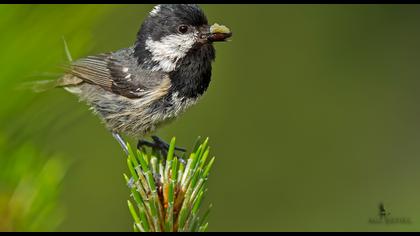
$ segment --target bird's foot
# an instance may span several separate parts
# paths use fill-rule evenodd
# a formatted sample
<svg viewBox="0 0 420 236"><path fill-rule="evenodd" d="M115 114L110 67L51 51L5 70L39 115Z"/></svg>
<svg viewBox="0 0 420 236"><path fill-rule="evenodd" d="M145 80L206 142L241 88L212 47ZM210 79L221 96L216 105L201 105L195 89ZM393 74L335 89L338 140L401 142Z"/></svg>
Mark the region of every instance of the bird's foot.
<svg viewBox="0 0 420 236"><path fill-rule="evenodd" d="M126 155L129 155L128 147L127 147L126 143L122 137L121 136L121 135L115 132L112 132L113 137L114 137L121 146L124 151Z"/></svg>
<svg viewBox="0 0 420 236"><path fill-rule="evenodd" d="M145 146L150 147L155 150L160 152L165 159L165 161L169 150L169 146L170 146L168 143L156 136L151 136L153 142L152 142L145 140L139 140L137 144L137 148L139 149ZM186 151L186 149L185 148L175 147L175 150L178 151L185 153ZM175 153L174 152L174 156L176 156L179 160L180 161L185 164L185 160L180 157Z"/></svg>

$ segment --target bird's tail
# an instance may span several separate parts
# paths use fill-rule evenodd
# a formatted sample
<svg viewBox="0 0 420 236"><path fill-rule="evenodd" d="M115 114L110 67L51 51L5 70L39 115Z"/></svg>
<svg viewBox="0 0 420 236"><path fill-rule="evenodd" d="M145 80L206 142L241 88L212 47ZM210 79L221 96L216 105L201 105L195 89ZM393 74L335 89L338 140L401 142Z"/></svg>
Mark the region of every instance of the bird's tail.
<svg viewBox="0 0 420 236"><path fill-rule="evenodd" d="M83 80L73 76L74 75L66 74L57 79L50 80L46 80L34 81L24 83L21 85L21 89L28 89L33 90L33 91L38 93L46 91L55 88L65 88L80 85L83 81Z"/></svg>
<svg viewBox="0 0 420 236"><path fill-rule="evenodd" d="M22 89L27 90L31 90L37 93L44 92L53 88L59 87L58 86L57 80L42 80L40 81L34 81L22 83L19 88Z"/></svg>
<svg viewBox="0 0 420 236"><path fill-rule="evenodd" d="M60 79L46 80L36 81L26 82L20 85L19 88L22 89L28 90L29 89L33 91L38 93L46 91L54 88L70 86L79 84L83 81L70 75L65 75L58 78ZM73 60L71 55L66 41L63 36L64 49L69 63L70 62L74 61ZM46 76L50 76L52 75L48 75ZM53 75L54 77L57 75Z"/></svg>

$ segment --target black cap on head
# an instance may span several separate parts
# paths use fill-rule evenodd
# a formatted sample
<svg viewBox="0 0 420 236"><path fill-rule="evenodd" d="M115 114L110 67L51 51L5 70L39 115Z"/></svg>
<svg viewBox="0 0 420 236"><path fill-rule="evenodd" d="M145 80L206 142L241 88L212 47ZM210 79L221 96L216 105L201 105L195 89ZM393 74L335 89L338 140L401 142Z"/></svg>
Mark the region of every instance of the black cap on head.
<svg viewBox="0 0 420 236"><path fill-rule="evenodd" d="M208 24L207 18L202 10L198 5L194 4L161 4L154 7L151 11L146 19L142 25L140 30L138 33L138 40L142 40L142 37L149 36L154 40L158 40L162 37L168 35L177 33L177 27L180 25L186 25L198 27Z"/></svg>
<svg viewBox="0 0 420 236"><path fill-rule="evenodd" d="M199 26L207 24L207 19L203 11L198 5L194 4L162 4L156 6L152 11L150 17L164 18L182 21L181 23L187 24L195 26Z"/></svg>

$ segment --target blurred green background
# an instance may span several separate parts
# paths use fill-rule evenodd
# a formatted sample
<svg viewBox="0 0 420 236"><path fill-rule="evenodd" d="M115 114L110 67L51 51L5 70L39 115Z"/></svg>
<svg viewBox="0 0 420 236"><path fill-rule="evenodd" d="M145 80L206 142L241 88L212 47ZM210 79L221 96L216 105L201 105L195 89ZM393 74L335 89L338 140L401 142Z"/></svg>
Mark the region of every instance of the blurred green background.
<svg viewBox="0 0 420 236"><path fill-rule="evenodd" d="M175 122L159 131L158 135L168 140L175 135L180 146L190 147L197 136L209 136L213 154L217 159L211 175L207 200L214 204L208 231L420 231L420 93L420 5L201 5L210 21L230 26L234 34L231 42L216 44L217 57L209 90L199 103ZM71 94L59 89L37 94L15 88L25 81L52 79L66 61L62 41L64 35L74 58L115 50L132 45L139 27L152 5L0 5L0 100L0 134L5 144L1 146L0 159L13 160L11 153L28 142L40 153L37 157L42 163L55 154L71 164L60 186L59 202L62 207L63 221L55 231L131 231L132 221L126 206L129 192L122 176L126 169L125 158L119 146L95 116ZM378 217L380 201L393 216L409 218L412 224L370 224L368 219ZM0 179L0 189L7 193L6 180Z"/></svg>

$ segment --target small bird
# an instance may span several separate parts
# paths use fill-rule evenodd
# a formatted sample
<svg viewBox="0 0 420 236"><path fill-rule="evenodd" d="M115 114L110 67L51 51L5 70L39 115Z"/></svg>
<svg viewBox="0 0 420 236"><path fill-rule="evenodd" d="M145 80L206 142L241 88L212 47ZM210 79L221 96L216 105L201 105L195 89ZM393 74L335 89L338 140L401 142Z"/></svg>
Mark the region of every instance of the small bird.
<svg viewBox="0 0 420 236"><path fill-rule="evenodd" d="M148 146L167 152L169 145L164 141L156 136L152 136L153 142L142 140L164 124L177 117L188 108L195 104L208 88L211 79L212 63L215 58L215 49L212 42L226 41L232 36L232 32L225 26L216 24L209 25L206 16L200 7L194 4L161 4L154 7L143 22L139 31L134 45L112 52L89 56L77 60L70 63L63 76L51 82L52 87L61 87L78 96L80 100L86 102L101 119L127 153L127 148L121 134L131 136L139 139L137 147ZM185 149L177 148L177 150L185 151Z"/></svg>

